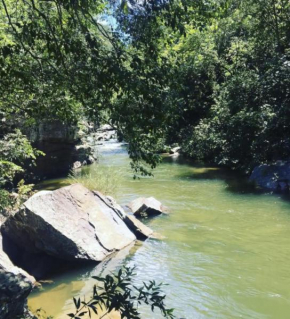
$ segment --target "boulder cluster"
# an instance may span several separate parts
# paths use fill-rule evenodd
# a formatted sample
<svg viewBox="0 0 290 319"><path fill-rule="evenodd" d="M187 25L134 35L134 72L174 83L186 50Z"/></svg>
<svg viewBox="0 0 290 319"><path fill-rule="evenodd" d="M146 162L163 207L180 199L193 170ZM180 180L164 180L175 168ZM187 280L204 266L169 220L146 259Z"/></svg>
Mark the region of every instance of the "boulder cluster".
<svg viewBox="0 0 290 319"><path fill-rule="evenodd" d="M106 196L97 191L91 191L80 184L75 184L52 191L40 191L27 200L16 213L6 219L1 226L0 247L0 319L15 318L18 314L29 313L26 309L26 299L36 282L53 272L83 263L99 263L112 254L126 247L136 240L144 240L150 237L154 237L153 231L137 218L164 213L164 209L160 202L153 198L139 198L130 203L132 213L127 214L116 202L112 197Z"/></svg>

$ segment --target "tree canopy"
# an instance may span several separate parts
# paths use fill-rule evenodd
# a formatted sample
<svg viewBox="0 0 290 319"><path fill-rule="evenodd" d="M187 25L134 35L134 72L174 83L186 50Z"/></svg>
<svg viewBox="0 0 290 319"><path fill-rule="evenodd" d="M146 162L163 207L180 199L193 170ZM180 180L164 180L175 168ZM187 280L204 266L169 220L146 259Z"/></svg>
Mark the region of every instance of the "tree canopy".
<svg viewBox="0 0 290 319"><path fill-rule="evenodd" d="M97 121L109 119L129 143L129 154L133 161L132 167L138 173L148 173L146 167L138 165L143 161L153 169L160 159L157 150L160 141L180 143L186 156L248 171L257 163L288 158L290 149L289 132L290 4L285 0L146 0L142 1L132 0L112 1L106 0L48 0L1 0L0 19L1 23L0 36L0 80L2 92L0 99L0 113L3 123L20 116L28 123L44 117L58 118L64 121L75 122L84 116Z"/></svg>

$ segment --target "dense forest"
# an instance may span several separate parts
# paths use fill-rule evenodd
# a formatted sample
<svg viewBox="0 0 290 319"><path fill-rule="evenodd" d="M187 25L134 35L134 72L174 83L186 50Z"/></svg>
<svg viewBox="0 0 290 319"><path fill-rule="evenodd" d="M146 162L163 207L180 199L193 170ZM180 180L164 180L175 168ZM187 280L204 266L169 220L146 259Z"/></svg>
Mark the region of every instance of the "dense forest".
<svg viewBox="0 0 290 319"><path fill-rule="evenodd" d="M32 147L21 131L21 127L33 125L43 118L53 118L69 123L75 123L85 118L100 123L110 123L129 144L129 154L132 160L132 167L136 173L147 174L161 160L157 152L166 144L179 143L185 155L194 159L242 170L248 174L256 164L279 160L288 159L290 144L289 136L290 62L290 3L284 0L223 0L197 1L181 0L116 1L56 0L51 1L23 0L1 0L0 59L1 96L0 101L1 123L0 163L1 201L7 202L7 193L3 187L10 188L16 174L23 170L23 163L42 155ZM15 123L21 123L20 130L15 130Z"/></svg>

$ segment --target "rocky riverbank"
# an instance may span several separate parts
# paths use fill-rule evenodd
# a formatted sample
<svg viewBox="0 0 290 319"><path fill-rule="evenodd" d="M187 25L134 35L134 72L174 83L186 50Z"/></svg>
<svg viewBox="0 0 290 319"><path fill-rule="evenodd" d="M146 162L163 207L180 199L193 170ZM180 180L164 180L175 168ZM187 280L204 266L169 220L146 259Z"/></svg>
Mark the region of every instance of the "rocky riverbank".
<svg viewBox="0 0 290 319"><path fill-rule="evenodd" d="M90 164L97 160L97 155L95 151L95 139L90 137L95 133L97 129L96 125L84 121L74 125L55 120L45 120L36 125L26 128L24 127L23 131L27 136L29 140L35 148L44 152L45 156L39 156L36 161L36 166L31 168L30 169L35 176L40 179L44 179L62 176L67 174L72 169L76 169L88 164Z"/></svg>
<svg viewBox="0 0 290 319"><path fill-rule="evenodd" d="M0 265L0 299L1 303L0 314L0 319L13 318L17 315L25 313L29 315L26 308L26 299L36 282L44 277L60 270L85 263L99 263L112 254L128 246L138 239L144 240L154 235L153 231L132 215L125 213L112 197L105 196L97 191L91 191L79 184L75 184L52 191L40 191L27 200L19 210L7 218L1 226ZM154 208L154 213L161 205L156 199L139 200L138 216L143 207L144 212Z"/></svg>
<svg viewBox="0 0 290 319"><path fill-rule="evenodd" d="M84 120L77 123L66 123L59 120L49 119L45 119L29 125L21 117L7 122L3 122L0 131L0 136L19 128L23 134L26 135L34 148L43 152L45 156L38 156L35 162L36 165L32 165L28 160L25 166L26 174L25 181L38 180L42 180L67 175L72 169L76 169L94 162L98 159L97 145L101 143L117 137L117 132L109 125L99 125L94 123L90 123Z"/></svg>

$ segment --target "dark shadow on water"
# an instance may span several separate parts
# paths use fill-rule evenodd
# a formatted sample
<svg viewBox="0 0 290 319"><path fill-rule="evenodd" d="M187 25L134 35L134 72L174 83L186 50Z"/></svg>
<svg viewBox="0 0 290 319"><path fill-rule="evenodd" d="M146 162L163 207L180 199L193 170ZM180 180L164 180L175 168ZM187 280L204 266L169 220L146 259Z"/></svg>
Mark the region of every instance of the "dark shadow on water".
<svg viewBox="0 0 290 319"><path fill-rule="evenodd" d="M48 279L55 276L67 273L68 272L88 267L95 267L98 263L94 261L82 260L72 260L70 261L51 256L43 252L39 252L37 253L26 250L23 247L16 244L9 238L3 232L2 237L2 244L3 250L9 257L14 264L19 267L23 269L36 278L36 280Z"/></svg>
<svg viewBox="0 0 290 319"><path fill-rule="evenodd" d="M130 260L132 255L142 246L142 242L133 242L132 244L117 252L116 252L109 256L101 262L79 263L65 270L61 270L43 278L44 279L39 281L41 282L45 291L48 291L59 287L60 289L64 285L71 284L72 281L77 282L84 282L91 279L93 275L94 276L100 276L102 277L112 272L114 273L118 269L124 265ZM38 289L32 292L31 296L39 294Z"/></svg>
<svg viewBox="0 0 290 319"><path fill-rule="evenodd" d="M225 191L239 195L249 194L258 195L262 195L279 196L283 200L290 202L290 193L277 192L257 187L255 183L250 181L248 177L240 172L225 168L214 166L209 166L203 163L197 163L193 162L188 159L181 158L174 160L169 157L165 157L163 161L165 163L171 164L186 165L188 166L188 171L183 173L176 176L177 179L206 180L221 180L225 182L226 186Z"/></svg>
<svg viewBox="0 0 290 319"><path fill-rule="evenodd" d="M181 174L175 176L176 179L186 180L190 179L195 180L221 180L225 182L226 186L226 191L239 195L247 194L260 195L264 195L266 194L274 196L278 196L282 199L290 202L290 194L275 192L257 187L254 183L249 181L248 177L241 173L227 168L219 167L216 165L211 165L200 162L195 162L181 155L176 157L168 154L163 155L162 163L171 166L184 166L188 167L188 170ZM54 190L71 184L67 176L64 176L57 179L50 179L40 183L35 186L35 190ZM89 165L83 169L89 169ZM150 177L142 177L145 178L152 178Z"/></svg>
<svg viewBox="0 0 290 319"><path fill-rule="evenodd" d="M162 154L162 163L174 164L181 165L188 165L193 166L193 165L197 167L204 167L204 163L194 162L192 160L181 155L180 155L176 157L168 154L164 154L163 156Z"/></svg>
<svg viewBox="0 0 290 319"><path fill-rule="evenodd" d="M42 190L55 190L61 187L68 186L71 184L67 176L66 176L55 179L49 179L41 182L35 185L35 189L39 191Z"/></svg>

